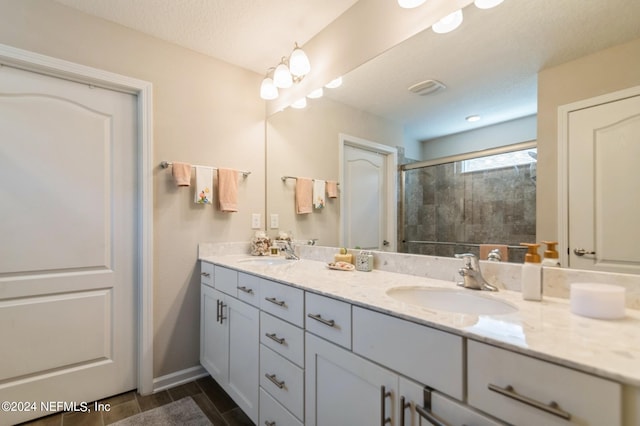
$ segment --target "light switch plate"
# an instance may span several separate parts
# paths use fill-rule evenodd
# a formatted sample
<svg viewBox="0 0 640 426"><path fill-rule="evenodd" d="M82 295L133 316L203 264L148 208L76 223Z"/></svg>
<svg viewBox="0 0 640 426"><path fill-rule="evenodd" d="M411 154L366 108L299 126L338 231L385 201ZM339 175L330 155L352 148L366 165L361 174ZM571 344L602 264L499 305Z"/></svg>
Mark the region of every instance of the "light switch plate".
<svg viewBox="0 0 640 426"><path fill-rule="evenodd" d="M279 228L279 215L277 214L271 214L270 217L270 227L271 229L275 229Z"/></svg>
<svg viewBox="0 0 640 426"><path fill-rule="evenodd" d="M261 217L260 213L253 213L252 216L252 229L260 229L261 225Z"/></svg>

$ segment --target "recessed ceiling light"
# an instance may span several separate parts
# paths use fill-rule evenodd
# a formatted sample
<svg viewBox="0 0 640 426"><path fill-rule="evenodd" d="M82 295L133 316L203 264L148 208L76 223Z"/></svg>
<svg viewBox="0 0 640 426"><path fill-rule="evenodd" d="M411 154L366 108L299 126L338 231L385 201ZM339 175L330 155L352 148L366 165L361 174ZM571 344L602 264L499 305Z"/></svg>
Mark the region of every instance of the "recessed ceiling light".
<svg viewBox="0 0 640 426"><path fill-rule="evenodd" d="M478 115L471 115L464 118L469 122L476 122L480 120L482 118Z"/></svg>

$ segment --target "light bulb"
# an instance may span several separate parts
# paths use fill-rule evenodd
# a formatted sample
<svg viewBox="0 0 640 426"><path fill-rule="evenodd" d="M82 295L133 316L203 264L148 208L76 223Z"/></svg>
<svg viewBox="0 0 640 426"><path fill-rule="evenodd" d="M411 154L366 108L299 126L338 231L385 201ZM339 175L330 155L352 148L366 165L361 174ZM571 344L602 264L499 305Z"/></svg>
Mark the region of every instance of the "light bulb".
<svg viewBox="0 0 640 426"><path fill-rule="evenodd" d="M311 68L309 60L307 56L304 51L300 48L296 44L294 49L290 56L289 61L289 66L291 74L295 76L303 76L309 73Z"/></svg>
<svg viewBox="0 0 640 426"><path fill-rule="evenodd" d="M315 99L319 98L323 96L323 88L319 88L315 90L314 90L310 93L306 96L311 99Z"/></svg>
<svg viewBox="0 0 640 426"><path fill-rule="evenodd" d="M306 107L307 105L306 97L304 97L300 99L291 104L291 107L297 109L301 109Z"/></svg>
<svg viewBox="0 0 640 426"><path fill-rule="evenodd" d="M334 88L340 87L342 84L342 77L339 77L331 81L327 84L324 86L327 88L333 89Z"/></svg>
<svg viewBox="0 0 640 426"><path fill-rule="evenodd" d="M464 118L469 122L476 122L480 120L482 118L478 115L471 115Z"/></svg>
<svg viewBox="0 0 640 426"><path fill-rule="evenodd" d="M489 9L494 7L502 3L505 0L475 0L474 2L475 6L481 9Z"/></svg>
<svg viewBox="0 0 640 426"><path fill-rule="evenodd" d="M265 100L272 100L277 98L279 94L278 89L271 78L265 77L261 84L260 91L260 97Z"/></svg>
<svg viewBox="0 0 640 426"><path fill-rule="evenodd" d="M274 72L274 77L273 79L276 87L281 88L290 88L293 84L293 80L290 72L288 68L282 61L276 68Z"/></svg>
<svg viewBox="0 0 640 426"><path fill-rule="evenodd" d="M398 0L398 3L400 7L409 9L417 7L423 4L426 0Z"/></svg>
<svg viewBox="0 0 640 426"><path fill-rule="evenodd" d="M433 31L437 33L447 33L454 30L460 26L463 21L463 17L462 10L458 10L441 19L432 26Z"/></svg>

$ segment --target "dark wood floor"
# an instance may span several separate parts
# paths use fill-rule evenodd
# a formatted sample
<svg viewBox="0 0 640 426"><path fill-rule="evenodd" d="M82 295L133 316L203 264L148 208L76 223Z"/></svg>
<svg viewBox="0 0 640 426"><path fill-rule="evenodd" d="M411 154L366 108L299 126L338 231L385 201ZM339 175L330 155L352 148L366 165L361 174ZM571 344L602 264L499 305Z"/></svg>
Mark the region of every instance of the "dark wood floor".
<svg viewBox="0 0 640 426"><path fill-rule="evenodd" d="M85 413L78 412L58 413L22 424L33 426L104 426L134 415L178 400L190 395L215 426L254 426L253 422L248 418L226 393L212 378L208 376L186 384L147 396L142 396L133 391L107 398L100 401L101 403L110 404L110 410Z"/></svg>

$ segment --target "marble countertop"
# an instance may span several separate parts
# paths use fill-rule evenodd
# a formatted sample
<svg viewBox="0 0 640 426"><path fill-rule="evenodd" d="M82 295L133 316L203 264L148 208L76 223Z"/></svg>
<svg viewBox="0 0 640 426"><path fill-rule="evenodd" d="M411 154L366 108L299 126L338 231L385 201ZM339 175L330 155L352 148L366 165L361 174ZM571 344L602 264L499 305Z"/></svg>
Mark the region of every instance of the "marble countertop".
<svg viewBox="0 0 640 426"><path fill-rule="evenodd" d="M640 387L640 311L627 309L625 319L609 321L586 318L571 314L568 299L545 297L542 302L524 301L520 292L505 290L497 292L482 292L481 296L506 301L519 309L516 313L497 315L472 315L432 310L399 301L385 294L389 289L401 286L417 286L459 289L450 281L376 270L370 272L330 270L322 261L304 259L281 265L267 265L241 261L252 257L245 254L233 255L203 255L199 259L273 280L316 293L325 295L401 318L524 354L630 385Z"/></svg>

